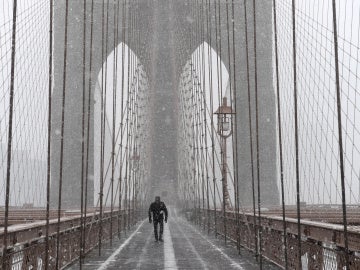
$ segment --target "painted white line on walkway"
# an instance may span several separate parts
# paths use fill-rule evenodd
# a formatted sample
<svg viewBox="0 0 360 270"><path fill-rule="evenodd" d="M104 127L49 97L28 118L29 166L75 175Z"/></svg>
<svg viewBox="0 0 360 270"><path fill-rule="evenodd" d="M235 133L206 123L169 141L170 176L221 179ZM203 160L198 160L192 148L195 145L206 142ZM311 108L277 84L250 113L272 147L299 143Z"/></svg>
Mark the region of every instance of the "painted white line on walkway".
<svg viewBox="0 0 360 270"><path fill-rule="evenodd" d="M203 268L203 269L208 270L208 268L205 262L201 257L199 253L198 253L196 249L189 239L181 228L181 225L180 227L176 221L176 224L179 230L188 243L191 249L201 263Z"/></svg>
<svg viewBox="0 0 360 270"><path fill-rule="evenodd" d="M185 223L190 227L197 233L206 241L216 250L225 258L230 261L231 265L232 266L240 270L245 270L244 268L240 266L238 262L237 262L232 259L217 246L208 239L205 237L196 229L190 224L186 221L183 220L183 223Z"/></svg>
<svg viewBox="0 0 360 270"><path fill-rule="evenodd" d="M149 245L150 241L153 236L154 235L150 234L149 235L144 246L143 246L141 254L139 257L138 263L137 264L136 269L141 269L141 265L142 265L145 259L145 256L149 247Z"/></svg>
<svg viewBox="0 0 360 270"><path fill-rule="evenodd" d="M164 225L164 269L170 269L175 270L179 269L177 267L175 255L173 245L171 236L169 228L169 226L166 222Z"/></svg>
<svg viewBox="0 0 360 270"><path fill-rule="evenodd" d="M107 269L107 268L111 262L115 261L116 256L118 256L122 250L131 240L136 234L139 230L142 225L144 224L145 220L141 222L141 223L138 227L124 242L109 258L104 262L102 264L98 269L99 270L103 270Z"/></svg>

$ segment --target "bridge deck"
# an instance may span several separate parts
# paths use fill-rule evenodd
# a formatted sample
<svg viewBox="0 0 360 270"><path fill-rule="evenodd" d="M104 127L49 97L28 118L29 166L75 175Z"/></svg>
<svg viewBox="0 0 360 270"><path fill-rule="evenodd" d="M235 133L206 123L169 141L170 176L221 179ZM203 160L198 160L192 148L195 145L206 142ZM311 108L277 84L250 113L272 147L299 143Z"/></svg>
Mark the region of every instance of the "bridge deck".
<svg viewBox="0 0 360 270"><path fill-rule="evenodd" d="M153 226L146 221L137 224L132 231L122 235L120 239L114 239L112 247L107 242L103 248L102 256L98 256L98 249L92 251L87 257L84 262L83 269L150 269L258 269L259 267L253 255L243 249L240 256L236 248L231 243L225 246L223 240L217 239L212 236L208 236L206 232L202 232L185 220L173 214L170 216L169 221L164 227L164 243L154 241L153 232ZM266 269L279 269L279 268L266 262ZM79 269L78 263L68 268L71 269Z"/></svg>

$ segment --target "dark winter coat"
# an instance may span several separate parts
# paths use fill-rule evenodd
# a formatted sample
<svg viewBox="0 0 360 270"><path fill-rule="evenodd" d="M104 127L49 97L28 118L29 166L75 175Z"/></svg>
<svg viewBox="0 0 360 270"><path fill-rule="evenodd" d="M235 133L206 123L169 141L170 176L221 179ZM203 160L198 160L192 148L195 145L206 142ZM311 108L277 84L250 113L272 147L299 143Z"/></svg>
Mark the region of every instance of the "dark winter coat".
<svg viewBox="0 0 360 270"><path fill-rule="evenodd" d="M160 201L161 202L155 202L151 203L148 213L149 217L149 220L151 220L151 212L153 215L153 220L156 221L160 221L164 219L164 213L165 215L165 221L167 221L168 216L168 212L166 206L164 202Z"/></svg>

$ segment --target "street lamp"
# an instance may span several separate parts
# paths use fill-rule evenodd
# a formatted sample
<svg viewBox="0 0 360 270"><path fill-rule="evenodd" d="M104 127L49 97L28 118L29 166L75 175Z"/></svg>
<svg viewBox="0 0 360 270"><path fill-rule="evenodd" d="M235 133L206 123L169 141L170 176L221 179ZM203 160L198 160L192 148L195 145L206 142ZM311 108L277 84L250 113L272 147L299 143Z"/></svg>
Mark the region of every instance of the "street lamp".
<svg viewBox="0 0 360 270"><path fill-rule="evenodd" d="M132 166L131 166L133 171L136 172L137 172L139 168L139 164L140 156L137 152L136 148L135 148L133 156L131 157L130 158Z"/></svg>
<svg viewBox="0 0 360 270"><path fill-rule="evenodd" d="M134 183L133 188L133 212L138 207L137 203L138 191L138 181L139 181L138 177L138 173L140 160L140 156L137 152L137 148L135 146L133 153L133 154L130 158L131 163L131 167L133 178Z"/></svg>
<svg viewBox="0 0 360 270"><path fill-rule="evenodd" d="M232 107L227 105L227 98L223 96L222 104L217 110L214 114L218 116L218 122L217 131L220 137L221 158L222 166L222 177L223 199L223 203L224 211L230 208L229 194L228 190L227 177L227 145L226 140L231 136L233 132L231 123L232 121L232 115L236 113L230 108Z"/></svg>

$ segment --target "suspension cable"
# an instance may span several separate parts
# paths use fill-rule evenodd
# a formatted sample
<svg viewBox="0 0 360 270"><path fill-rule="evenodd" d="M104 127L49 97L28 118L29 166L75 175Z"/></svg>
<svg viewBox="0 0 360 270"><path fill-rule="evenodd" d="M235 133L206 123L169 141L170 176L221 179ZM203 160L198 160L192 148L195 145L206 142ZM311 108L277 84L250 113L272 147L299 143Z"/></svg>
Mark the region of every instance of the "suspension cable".
<svg viewBox="0 0 360 270"><path fill-rule="evenodd" d="M232 31L233 65L233 93L235 113L233 117L234 119L234 123L233 130L235 131L235 135L232 136L235 138L235 145L234 142L235 148L235 155L234 159L235 161L235 165L233 165L235 169L235 171L234 175L236 179L236 186L237 202L236 206L237 226L237 236L238 242L237 242L239 254L240 252L241 241L240 234L240 204L239 189L238 162L238 147L237 124L237 113L236 115L237 107L237 96L236 73L236 61L235 38L235 16L234 11L235 7L234 4L234 0L232 0L232 11L231 15L232 27Z"/></svg>
<svg viewBox="0 0 360 270"><path fill-rule="evenodd" d="M64 140L64 132L65 116L66 86L67 64L67 51L68 29L68 0L65 0L65 31L64 36L65 36L64 40L63 63L63 86L62 97L61 120L61 136L60 141L61 139L60 154L60 167L59 178L58 211L57 234L56 255L56 269L60 268L59 267L59 259L60 253L59 255L60 241L60 229L61 207L62 196L63 166Z"/></svg>
<svg viewBox="0 0 360 270"><path fill-rule="evenodd" d="M203 89L203 115L204 121L205 155L206 153L205 157L206 179L206 193L207 215L207 229L208 235L210 232L210 212L209 191L209 172L208 155L208 151L209 147L208 143L207 122L206 105L207 99L206 90L207 89ZM203 81L202 82L205 88L206 81L205 64L205 25L204 27L203 25L202 41L203 39L202 56L203 79ZM206 16L206 33L207 35L209 31L208 24L208 4L207 0L205 0L205 4L204 6L204 1L202 0L202 20L204 26L204 15ZM204 14L204 8L206 9L206 14ZM205 225L204 223L204 227L205 229ZM207 60L210 61L210 59Z"/></svg>
<svg viewBox="0 0 360 270"><path fill-rule="evenodd" d="M257 181L257 189L258 211L258 221L259 243L259 257L260 269L262 269L262 235L261 212L261 187L260 180L261 182L260 171L260 159L259 152L260 154L259 143L259 123L258 88L257 55L257 47L256 14L256 0L253 0L253 16L254 38L254 67L255 71L254 74L255 78L254 82L255 98L255 104L256 126L256 147Z"/></svg>
<svg viewBox="0 0 360 270"><path fill-rule="evenodd" d="M230 108L233 109L233 85L232 81L233 71L231 63L231 53L230 36L229 15L229 0L226 0L225 4L226 6L226 29L227 43L227 47L229 75L228 79L229 83L229 92ZM232 115L231 118L231 126L232 132L231 136L232 142L232 149L233 173L235 177L236 175L235 151L236 147L235 140L236 135L234 121L234 115ZM232 184L233 184L234 192L234 197L235 211L233 211L233 216L236 220L236 216L237 210L236 211L237 204L237 189L236 185L237 183L237 179L235 178ZM228 167L228 163L226 169L230 171ZM235 241L238 243L238 239ZM237 229L235 230L238 230L238 226Z"/></svg>
<svg viewBox="0 0 360 270"><path fill-rule="evenodd" d="M50 18L49 25L49 55L48 78L48 129L47 152L47 173L46 196L46 222L45 245L45 270L48 270L49 266L49 230L50 208L50 193L51 171L51 119L52 89L52 84L53 68L52 70L53 62L53 4L53 0L49 0L49 5Z"/></svg>
<svg viewBox="0 0 360 270"><path fill-rule="evenodd" d="M13 8L12 31L12 36L11 59L11 79L10 83L9 104L8 136L7 159L6 182L5 207L4 233L3 243L4 247L3 252L3 269L6 269L6 265L7 261L6 256L8 244L7 240L8 236L8 228L9 206L10 193L11 175L11 169L12 147L12 142L13 122L14 100L15 71L15 65L16 57L15 59L16 51L16 35L17 13L17 0L13 0Z"/></svg>
<svg viewBox="0 0 360 270"><path fill-rule="evenodd" d="M120 125L121 129L120 146L120 152L122 156L123 148L123 139L124 125L123 121L124 117L124 89L125 85L124 82L125 76L124 72L125 64L124 65L125 57L125 53L126 31L126 2L127 0L123 1L122 10L122 28L121 26L122 32L122 69L121 67L122 72L121 77L122 77L121 82L121 120ZM119 168L120 171L119 174L119 214L122 209L121 210L122 205L122 177L123 163L121 160ZM120 235L121 230L119 228L118 232L118 236L120 239L121 233ZM126 221L125 220L125 215L123 215L123 221ZM120 228L121 222L120 222L118 227ZM123 222L123 226L124 226L125 223Z"/></svg>
<svg viewBox="0 0 360 270"><path fill-rule="evenodd" d="M294 98L294 104L295 138L295 145L296 167L296 192L297 216L298 250L298 266L301 270L302 266L302 261L301 234L300 200L300 192L299 159L299 152L298 129L298 112L297 89L297 64L296 59L297 61L296 48L296 29L295 0L292 0L292 33L293 37L292 41L293 49L293 67L294 77L293 81L294 93L293 92Z"/></svg>
<svg viewBox="0 0 360 270"><path fill-rule="evenodd" d="M84 190L85 188L84 203L84 223L85 231L86 233L87 221L86 223L87 218L88 196L89 169L89 163L90 141L90 132L91 128L90 124L91 112L92 93L91 88L92 90L92 75L93 53L93 33L94 17L93 19L94 13L94 0L92 0L91 3L90 27L90 34L89 57L89 69L88 88L88 92L87 115L87 121L86 132L87 130L86 139L86 150L85 173L85 185ZM86 238L84 235L83 242L84 252L86 252Z"/></svg>
<svg viewBox="0 0 360 270"><path fill-rule="evenodd" d="M228 195L227 174L227 170L224 164L227 163L227 149L226 138L224 137L223 128L220 132L221 141L220 146L220 150L222 158L222 186L223 208L223 217L224 237L225 245L227 242L227 217L226 212L228 204ZM224 96L223 91L223 81L222 58L223 55L222 50L221 34L222 36L221 27L221 2L222 1L218 0L218 38L219 36L218 45L219 50L218 65L218 73L219 73L218 81L220 85L219 90L219 108L222 104L222 101ZM220 82L219 80L220 76Z"/></svg>
<svg viewBox="0 0 360 270"><path fill-rule="evenodd" d="M207 126L206 103L207 102L206 89L203 90L204 107L204 111L205 131L205 145L206 161L205 159L206 165L206 184L207 216L207 231L209 235L210 233L210 195L209 193L210 185L209 178L210 180L209 173L209 167L208 154L209 148L208 139ZM208 2L209 1L205 0L205 5L206 15L205 13L206 21L206 37L205 34L205 30L203 35L203 39L205 42L205 37L207 38L209 34L209 22L208 18L209 16L209 9ZM205 64L205 44L204 42L203 49L203 55L202 53L203 61L204 76L203 83L204 87L206 83ZM210 66L209 61L211 61L212 60L208 58L208 67ZM204 8L204 3L203 6Z"/></svg>
<svg viewBox="0 0 360 270"><path fill-rule="evenodd" d="M114 177L115 163L114 165L115 157L115 145L116 113L117 97L116 93L117 89L117 50L118 52L117 45L117 38L118 28L117 21L118 5L118 1L114 1L113 4L114 11L113 15L114 23L113 21L114 32L113 49L114 47L113 56L113 78L112 99L113 97L112 104L112 140L111 163L111 200L110 205L111 203L110 226L110 246L112 246L113 234L113 224L114 196Z"/></svg>
<svg viewBox="0 0 360 270"><path fill-rule="evenodd" d="M82 269L84 248L83 246L84 230L84 218L83 220L84 212L83 214L84 208L84 171L85 149L85 105L86 101L85 98L86 92L85 94L86 84L86 11L87 13L86 6L86 0L84 0L83 3L83 53L82 78L83 82L82 103L82 132L81 155L81 168L80 185L81 189L80 200L81 200L80 205L81 218L80 219L80 240L79 238L80 246L80 256L79 263L80 269Z"/></svg>
<svg viewBox="0 0 360 270"><path fill-rule="evenodd" d="M278 126L279 153L280 169L280 174L281 194L282 208L283 230L284 251L285 265L285 269L288 269L288 257L287 234L286 230L285 207L285 200L284 181L283 154L281 122L281 111L280 88L280 81L279 68L278 45L277 19L276 1L277 0L273 0L273 11L274 29L275 61L276 83L277 106Z"/></svg>
<svg viewBox="0 0 360 270"><path fill-rule="evenodd" d="M337 113L338 124L337 122L338 128L338 133L339 155L339 161L341 180L341 187L342 209L343 218L344 234L345 256L346 269L350 269L349 247L348 245L347 218L345 180L344 155L342 132L342 120L341 97L339 67L339 61L338 50L339 52L338 44L337 21L336 1L332 0L333 18L333 33L334 45L335 59L336 91ZM293 16L295 16L294 11L293 12Z"/></svg>
<svg viewBox="0 0 360 270"><path fill-rule="evenodd" d="M257 224L256 214L255 199L255 186L254 167L253 146L253 142L252 119L251 99L250 90L251 89L250 82L250 75L249 52L249 45L248 34L247 11L247 0L244 0L244 15L245 31L246 53L247 78L248 101L248 114L249 120L250 150L251 172L252 194L253 212L254 228L255 252L256 258L258 255L258 245Z"/></svg>
<svg viewBox="0 0 360 270"><path fill-rule="evenodd" d="M132 170L131 165L133 136L132 131L133 133L133 125L132 127L133 116L132 112L133 110L133 106L132 102L133 96L133 91L132 85L133 81L130 82L130 78L132 78L134 74L133 63L134 60L130 50L128 52L129 61L128 86L128 102L129 106L128 115L128 152L127 165L128 163L127 182L127 210L128 215L127 224L127 228L129 231L132 217L131 210L131 188L132 174L131 176ZM128 31L129 37L129 44L133 47L133 17L134 17L131 6L130 7L131 3L129 3L129 32ZM131 109L131 114L130 112Z"/></svg>
<svg viewBox="0 0 360 270"><path fill-rule="evenodd" d="M190 57L190 79L191 85L190 83L191 103L191 107L193 111L194 106L193 97L193 73L194 61L192 53ZM194 161L195 155L194 151L195 149L193 144L194 140L194 114L192 111L191 117L191 128L192 138L190 146L191 144L191 149L190 149L192 153L190 158ZM194 166L195 162L194 163L193 161L191 168L192 168L191 174L193 179L191 180L193 181L192 186L192 193L193 207L196 212L196 201L195 186L195 182L194 184L195 177L194 173L195 169L192 166ZM189 50L191 54L192 50L194 41L193 34L190 36ZM194 5L192 1L191 4L191 17L194 18ZM194 26L192 22L191 29L192 34L194 30Z"/></svg>
<svg viewBox="0 0 360 270"><path fill-rule="evenodd" d="M126 148L126 153L125 176L125 213L126 221L124 225L125 229L129 228L129 203L128 198L129 178L128 171L129 171L130 149L129 150L130 144L129 139L130 141L129 120L129 109L128 109L126 113L126 145L125 150ZM130 96L130 73L131 69L130 68L131 64L130 53L130 49L128 46L127 57L127 102L126 102L128 106L130 109L130 100L129 102ZM130 29L131 25L129 24L128 29L129 29L127 32L128 43L129 45L131 41L130 38ZM131 9L129 7L129 15L127 19L127 20L131 21L131 15L130 11Z"/></svg>
<svg viewBox="0 0 360 270"><path fill-rule="evenodd" d="M104 85L104 79L105 75L104 66L104 52L105 18L105 0L102 0L102 19L101 27L102 25L101 50L101 61L102 65L101 74L101 89L100 93L101 97L100 96L101 108L101 116L100 138L101 136L100 143L100 190L99 194L100 198L99 197L100 203L99 223L98 246L98 251L99 257L101 254L102 243L103 223L103 198L104 176L104 132L105 128L104 100L104 88L107 88ZM107 61L106 59L105 70L107 66Z"/></svg>
<svg viewBox="0 0 360 270"><path fill-rule="evenodd" d="M196 134L197 136L196 141L197 145L196 149L197 153L196 163L197 161L197 173L198 185L197 183L198 191L198 211L199 225L201 225L201 211L202 185L202 167L201 144L202 144L201 137L201 116L200 111L201 109L199 103L201 104L199 101L199 85L200 85L199 81L201 77L201 67L199 74L194 77L198 79L198 83L194 81L195 88L196 112ZM201 1L197 0L195 5L196 15L197 20L196 21L196 39L195 48L199 43L199 37L201 32L200 25L200 2ZM195 58L196 62L195 68L200 65L200 48L198 47L195 52L196 52Z"/></svg>

